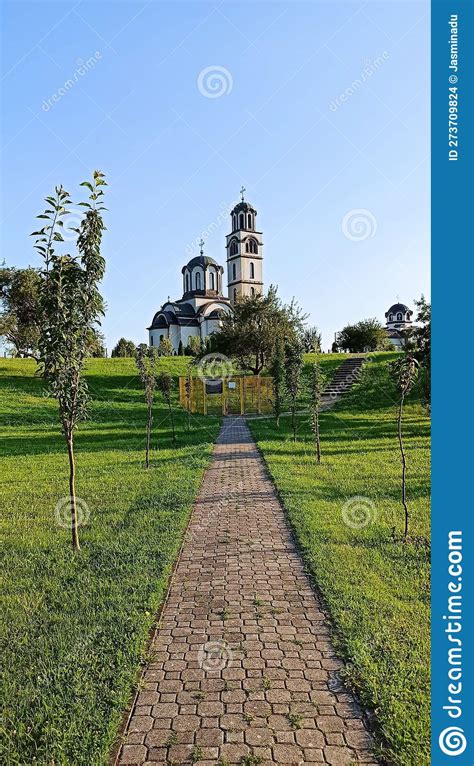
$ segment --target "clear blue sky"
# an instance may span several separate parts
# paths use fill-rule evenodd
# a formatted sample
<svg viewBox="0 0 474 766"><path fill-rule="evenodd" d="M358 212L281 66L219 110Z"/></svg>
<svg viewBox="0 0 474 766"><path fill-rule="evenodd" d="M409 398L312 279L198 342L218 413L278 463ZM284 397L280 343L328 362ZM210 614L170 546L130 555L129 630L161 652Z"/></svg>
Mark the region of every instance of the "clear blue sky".
<svg viewBox="0 0 474 766"><path fill-rule="evenodd" d="M147 336L145 329L164 299L181 297L181 266L195 253L201 234L206 240L205 251L225 266L224 241L230 222L222 210L237 200L241 184L258 211L258 223L264 234L264 285L276 284L285 301L294 296L323 334L323 348L329 348L334 333L346 323L373 316L380 318L397 296L410 305L422 292L429 296L429 2L420 2L145 2L16 2L3 3L3 255L10 265L39 264L30 236L44 197L60 182L80 201L78 184L99 167L109 180L107 226L103 251L108 263L103 292L109 308L103 326L109 350L121 335L142 342ZM203 69L221 67L222 83L207 81ZM61 94L67 80L74 83Z"/></svg>

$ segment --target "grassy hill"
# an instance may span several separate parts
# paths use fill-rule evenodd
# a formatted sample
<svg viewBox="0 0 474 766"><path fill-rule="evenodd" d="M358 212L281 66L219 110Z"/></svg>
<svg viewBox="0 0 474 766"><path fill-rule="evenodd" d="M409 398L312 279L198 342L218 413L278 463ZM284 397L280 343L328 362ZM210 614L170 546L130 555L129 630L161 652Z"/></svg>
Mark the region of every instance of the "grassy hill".
<svg viewBox="0 0 474 766"><path fill-rule="evenodd" d="M59 427L56 403L47 397L31 360L0 360L0 464L4 510L2 516L4 601L2 635L4 730L1 737L0 761L8 766L102 766L106 761L141 662L148 632L152 627L219 424L219 418L192 416L192 431L185 430L186 415L177 409L178 443L172 446L167 409L157 396L151 469L144 470L145 408L133 360L90 360L86 373L93 400L89 420L80 427L76 441L78 475L77 491L90 512L89 523L80 529L82 550L78 556L70 551L69 531L56 524L55 506L67 493L67 457ZM322 416L323 466L316 466L307 415L299 417L299 442L290 442L289 419L283 418L279 433L270 419L250 423L286 506L310 568L327 601L336 627L340 650L350 661L350 679L376 713L395 762L401 766L426 765L428 705L428 486L428 422L415 397L408 406L409 490L414 541L406 545L392 542L391 529L401 530L402 520L398 483L400 465L395 439L393 392L387 378L387 363L393 355L376 355L361 383L334 409ZM369 498L376 506L376 522L362 529L348 528L341 520L341 506L354 495ZM162 359L162 364L175 378L186 370L187 358ZM345 357L323 355L323 369L329 376ZM311 358L309 354L303 378L308 379ZM307 395L302 395L299 404L307 406Z"/></svg>
<svg viewBox="0 0 474 766"><path fill-rule="evenodd" d="M5 766L39 764L59 766L93 766L104 763L126 705L148 635L164 593L170 568L178 550L188 516L218 428L218 419L192 416L192 432L185 431L183 412L177 414L178 444L172 447L167 411L158 400L154 420L152 468L144 470L145 408L133 360L93 360L87 364L87 378L93 398L90 420L77 433L77 493L86 503L90 516L88 525L80 529L82 552L75 556L70 549L70 531L56 524L55 507L59 499L68 495L67 458L59 428L56 403L45 396L43 385L34 375L35 363L25 360L0 360L0 407L2 496L3 582L2 658L5 672L1 690L4 718L0 759ZM184 372L185 358L163 359L163 366L176 375Z"/></svg>
<svg viewBox="0 0 474 766"><path fill-rule="evenodd" d="M403 525L403 509L400 502L400 459L396 437L395 405L396 395L389 377L388 364L395 354L377 354L366 368L361 381L334 408L321 416L322 464L317 465L307 416L300 416L297 444L291 440L289 418L283 418L280 430L275 429L274 420L250 420L250 426L285 506L306 560L308 568L323 595L334 624L338 650L348 661L347 682L358 691L363 702L375 712L383 752L399 766L428 766L429 757L429 422L415 391L406 408L405 430L408 459L408 495L411 512L410 533L412 540L406 544L399 540Z"/></svg>

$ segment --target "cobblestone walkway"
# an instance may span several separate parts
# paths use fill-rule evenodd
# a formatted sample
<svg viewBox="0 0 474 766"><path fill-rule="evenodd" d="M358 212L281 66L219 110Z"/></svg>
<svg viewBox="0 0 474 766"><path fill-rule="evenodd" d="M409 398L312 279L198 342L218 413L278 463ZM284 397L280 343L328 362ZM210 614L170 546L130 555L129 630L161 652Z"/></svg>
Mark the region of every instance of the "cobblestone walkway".
<svg viewBox="0 0 474 766"><path fill-rule="evenodd" d="M226 419L195 505L188 533L162 616L161 626L154 642L152 660L143 675L143 685L136 702L118 764L197 764L201 766L236 764L281 764L324 763L339 766L360 763L375 765L359 708L337 678L340 664L333 654L324 614L308 580L288 528L283 511L245 422L241 418Z"/></svg>

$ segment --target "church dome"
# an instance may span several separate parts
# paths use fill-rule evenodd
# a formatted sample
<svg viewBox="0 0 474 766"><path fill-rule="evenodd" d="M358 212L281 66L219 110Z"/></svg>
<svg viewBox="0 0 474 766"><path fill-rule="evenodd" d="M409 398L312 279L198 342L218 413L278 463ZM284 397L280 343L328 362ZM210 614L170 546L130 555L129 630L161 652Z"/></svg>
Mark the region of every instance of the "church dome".
<svg viewBox="0 0 474 766"><path fill-rule="evenodd" d="M201 255L192 258L182 269L182 273L184 273L185 269L192 270L194 267L201 266L203 269L210 265L214 266L218 269L222 268L212 257Z"/></svg>
<svg viewBox="0 0 474 766"><path fill-rule="evenodd" d="M235 206L231 212L231 215L235 213L244 212L252 212L256 214L256 210L249 202L245 201L240 201L239 203L235 205Z"/></svg>
<svg viewBox="0 0 474 766"><path fill-rule="evenodd" d="M401 312L405 314L408 312L411 314L412 313L408 307L404 304L400 303L396 303L389 308L385 315L386 316L391 313L394 313Z"/></svg>

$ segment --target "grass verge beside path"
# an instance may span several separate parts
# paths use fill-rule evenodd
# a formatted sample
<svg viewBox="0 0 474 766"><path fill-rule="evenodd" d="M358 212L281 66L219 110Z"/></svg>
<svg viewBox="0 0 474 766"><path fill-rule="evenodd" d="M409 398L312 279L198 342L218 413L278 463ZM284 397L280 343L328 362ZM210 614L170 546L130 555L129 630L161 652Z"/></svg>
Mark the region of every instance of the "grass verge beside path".
<svg viewBox="0 0 474 766"><path fill-rule="evenodd" d="M365 705L374 711L384 754L398 766L428 766L429 753L429 421L414 393L407 404L404 429L407 447L411 542L404 543L399 540L403 527L403 510L400 500L400 480L401 466L396 435L395 393L388 374L388 364L396 354L377 354L367 366L360 382L330 410L321 415L322 465L317 465L307 416L299 416L298 442L294 444L291 438L289 418L283 418L278 431L273 420L249 420L249 424L282 499L310 570L325 599L334 623L337 649L347 661L346 681L356 689Z"/></svg>
<svg viewBox="0 0 474 766"><path fill-rule="evenodd" d="M150 629L165 591L170 569L178 551L189 514L219 426L218 418L192 416L193 431L184 431L185 413L177 409L178 443L172 446L167 411L157 394L150 470L144 470L145 406L132 359L91 360L87 365L87 376L93 398L90 420L80 427L76 436L77 494L85 501L90 516L88 524L80 529L82 552L71 553L69 530L57 525L54 509L59 499L68 495L67 456L59 429L56 403L44 396L42 382L34 377L35 364L26 360L0 360L2 450L0 465L3 478L3 583L2 656L4 671L1 691L4 719L0 760L6 766L96 766L105 765L132 688ZM175 376L185 373L186 358L163 359L163 366Z"/></svg>

